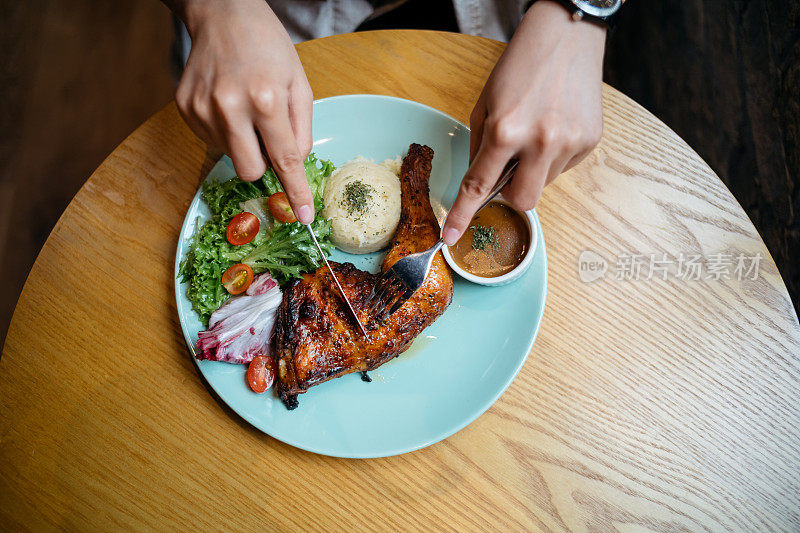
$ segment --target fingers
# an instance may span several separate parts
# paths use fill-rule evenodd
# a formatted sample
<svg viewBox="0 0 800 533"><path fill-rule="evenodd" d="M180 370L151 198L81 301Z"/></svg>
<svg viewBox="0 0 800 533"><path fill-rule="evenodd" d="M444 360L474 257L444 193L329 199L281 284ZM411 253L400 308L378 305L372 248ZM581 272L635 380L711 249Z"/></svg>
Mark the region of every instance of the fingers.
<svg viewBox="0 0 800 533"><path fill-rule="evenodd" d="M215 89L211 96L212 104L228 149L238 176L245 181L255 181L263 175L267 167L266 161L260 149L259 144L250 114L250 107L244 96L238 88L221 86Z"/></svg>
<svg viewBox="0 0 800 533"><path fill-rule="evenodd" d="M463 234L479 206L488 196L513 153L484 142L475 157L463 179L456 199L445 220L443 232L443 239L447 245L453 245Z"/></svg>
<svg viewBox="0 0 800 533"><path fill-rule="evenodd" d="M550 183L563 172L568 169L571 162L582 154L575 155L576 145L573 141L551 145L537 144L538 148L530 149L521 155L518 168L512 181L503 191L503 197L517 210L525 211L533 209L538 202L545 186Z"/></svg>
<svg viewBox="0 0 800 533"><path fill-rule="evenodd" d="M569 164L576 156L572 151L567 151L562 153L556 158L552 160L544 182L544 186L548 185L562 173L571 168Z"/></svg>
<svg viewBox="0 0 800 533"><path fill-rule="evenodd" d="M308 82L292 42L279 20L266 3L231 2L219 4L222 8L209 18L198 16L197 31L192 32L192 48L176 98L181 112L192 129L199 135L224 147L233 160L238 175L242 180L255 181L265 173L269 159L284 188L295 215L302 223L311 223L314 217L313 199L306 178L303 164L312 144L311 126L312 96Z"/></svg>
<svg viewBox="0 0 800 533"><path fill-rule="evenodd" d="M176 103L180 114L192 131L208 145L219 148L226 148L225 144L217 133L216 122L202 86L196 80L183 78L176 92Z"/></svg>
<svg viewBox="0 0 800 533"><path fill-rule="evenodd" d="M443 237L446 244L452 245L459 239L468 226L478 207L488 196L511 157L519 157L519 165L512 180L503 190L503 196L515 209L523 211L533 209L540 199L544 186L558 176L575 157L576 143L570 139L556 142L555 136L550 134L537 136L522 144L522 150L516 152L510 148L515 143L492 141L493 136L483 136L480 147L463 181L455 202L447 216L444 226ZM474 115L471 124L481 121L481 117Z"/></svg>
<svg viewBox="0 0 800 533"><path fill-rule="evenodd" d="M208 145L213 146L219 146L219 145L215 137L198 116L196 113L192 112L190 107L186 107L179 105L179 112L186 123L195 134L198 137Z"/></svg>
<svg viewBox="0 0 800 533"><path fill-rule="evenodd" d="M261 84L247 92L233 84L216 84L210 92L204 89L203 80L186 80L179 88L176 97L180 112L192 130L207 142L224 148L231 157L238 176L245 181L256 181L266 172L268 157L286 193L295 215L301 223L308 224L315 218L313 199L307 182L303 163L312 147L312 94L307 85L298 84L298 90L280 92ZM264 141L265 155L259 139L259 132Z"/></svg>
<svg viewBox="0 0 800 533"><path fill-rule="evenodd" d="M261 152L248 110L246 101L236 87L226 86L218 86L210 91L206 89L206 85L202 79L184 79L176 92L176 101L182 116L193 131L209 144L225 149L232 158L237 173L244 181L253 181L261 177L266 169L266 162Z"/></svg>
<svg viewBox="0 0 800 533"><path fill-rule="evenodd" d="M227 139L228 152L232 159L237 175L244 181L255 181L262 177L267 168L267 163L261 152L257 136L246 116L242 117L238 123L232 127L227 126L225 131Z"/></svg>
<svg viewBox="0 0 800 533"><path fill-rule="evenodd" d="M486 112L483 97L481 94L470 116L470 151L469 162L472 163L481 145L482 141L484 124L486 116Z"/></svg>
<svg viewBox="0 0 800 533"><path fill-rule="evenodd" d="M572 168L578 164L592 152L599 141L590 140L585 147L576 154L572 155L572 157L568 158L563 167L561 171L562 173ZM549 179L548 183L551 181Z"/></svg>
<svg viewBox="0 0 800 533"><path fill-rule="evenodd" d="M294 213L298 220L303 224L308 224L314 221L314 207L312 195L305 174L304 163L305 157L301 152L296 139L289 116L288 109L284 106L287 112L274 114L269 118L265 118L265 114L260 114L257 118L256 125L264 140L267 153L274 169L286 193Z"/></svg>
<svg viewBox="0 0 800 533"><path fill-rule="evenodd" d="M304 160L308 156L312 149L312 127L313 95L309 86L307 83L300 87L292 91L290 95L289 108L289 117L300 154Z"/></svg>
<svg viewBox="0 0 800 533"><path fill-rule="evenodd" d="M522 211L533 209L541 196L551 164L551 159L545 154L522 155L512 181L503 189L503 198L509 202L513 208Z"/></svg>

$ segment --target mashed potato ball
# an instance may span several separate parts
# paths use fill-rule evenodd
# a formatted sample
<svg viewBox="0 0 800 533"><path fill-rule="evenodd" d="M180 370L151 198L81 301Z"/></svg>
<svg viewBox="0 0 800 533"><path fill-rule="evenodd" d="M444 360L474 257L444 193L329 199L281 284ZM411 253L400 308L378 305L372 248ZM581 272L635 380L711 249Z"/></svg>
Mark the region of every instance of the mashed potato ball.
<svg viewBox="0 0 800 533"><path fill-rule="evenodd" d="M373 252L384 248L394 236L400 217L401 203L401 191L399 178L400 164L399 158L377 164L360 156L340 166L328 179L323 193L324 205L323 216L332 221L332 240L337 247L346 252L358 254Z"/></svg>

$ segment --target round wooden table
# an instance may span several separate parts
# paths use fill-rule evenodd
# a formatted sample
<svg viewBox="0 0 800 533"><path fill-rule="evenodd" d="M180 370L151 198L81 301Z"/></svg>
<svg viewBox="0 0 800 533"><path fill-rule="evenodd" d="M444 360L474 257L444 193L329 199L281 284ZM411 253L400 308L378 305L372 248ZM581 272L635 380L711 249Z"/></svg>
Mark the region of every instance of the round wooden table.
<svg viewBox="0 0 800 533"><path fill-rule="evenodd" d="M179 228L194 192L214 161L170 105L152 117L115 150L84 185L54 229L30 273L13 317L0 364L0 520L7 527L78 529L398 529L714 530L800 529L800 327L780 275L754 227L729 191L697 154L663 124L617 90L604 87L604 139L588 159L547 188L538 207L548 249L549 294L540 333L525 366L503 397L473 424L444 441L417 452L377 460L342 460L300 451L257 431L212 398L196 373L183 340L173 295L173 264ZM346 93L389 94L425 103L464 122L503 45L480 38L433 32L389 31L337 36L297 46L317 98Z"/></svg>

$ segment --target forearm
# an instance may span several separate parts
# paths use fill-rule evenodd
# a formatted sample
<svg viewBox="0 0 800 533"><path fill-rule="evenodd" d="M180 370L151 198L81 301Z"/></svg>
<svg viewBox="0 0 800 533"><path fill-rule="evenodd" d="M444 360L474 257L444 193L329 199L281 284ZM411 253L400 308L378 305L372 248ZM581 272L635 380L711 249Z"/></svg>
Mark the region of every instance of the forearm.
<svg viewBox="0 0 800 533"><path fill-rule="evenodd" d="M209 144L221 147L231 156L238 176L245 181L257 181L265 172L268 158L282 183L296 217L306 225L314 220L314 206L302 163L312 147L311 123L313 96L298 56L289 36L265 0L162 0L185 23L192 41L191 51L176 94L177 107L190 128Z"/></svg>
<svg viewBox="0 0 800 533"><path fill-rule="evenodd" d="M447 244L455 243L467 227L477 208L496 182L509 160L516 158L519 162L514 178L503 190L504 197L518 210L531 210L538 201L544 186L565 170L579 162L599 141L602 131L602 108L601 104L602 66L606 31L602 26L586 21L575 21L561 4L550 1L539 1L531 7L492 72L471 114L470 166L463 180L457 198L446 219L443 235Z"/></svg>
<svg viewBox="0 0 800 533"><path fill-rule="evenodd" d="M176 16L185 22L189 11L193 8L200 6L200 5L208 3L209 0L161 0L161 2L169 8L173 13Z"/></svg>
<svg viewBox="0 0 800 533"><path fill-rule="evenodd" d="M267 2L263 0L161 0L175 15L184 22L190 35L200 26L210 18L225 13L241 12L247 16L247 12L265 11L272 13Z"/></svg>
<svg viewBox="0 0 800 533"><path fill-rule="evenodd" d="M578 51L589 60L602 64L607 30L598 24L581 20L574 21L567 9L557 2L550 0L543 0L534 3L526 13L512 40L517 54L527 50L531 58L536 57L543 57L549 52L558 53L564 56L574 54Z"/></svg>

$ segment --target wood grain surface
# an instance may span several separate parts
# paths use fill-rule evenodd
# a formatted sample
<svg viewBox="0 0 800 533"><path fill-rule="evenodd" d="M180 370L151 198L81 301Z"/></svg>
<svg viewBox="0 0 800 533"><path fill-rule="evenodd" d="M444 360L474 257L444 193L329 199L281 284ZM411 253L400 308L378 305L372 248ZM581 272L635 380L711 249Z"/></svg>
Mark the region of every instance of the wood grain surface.
<svg viewBox="0 0 800 533"><path fill-rule="evenodd" d="M94 169L136 127L171 100L175 89L168 62L168 51L173 38L171 14L166 6L154 0L127 0L123 2L98 2L94 0L33 0L22 2L0 0L0 49L5 53L0 68L0 273L0 344L4 341L14 308L30 269L48 235L71 200Z"/></svg>
<svg viewBox="0 0 800 533"><path fill-rule="evenodd" d="M604 88L605 133L599 148L583 163L548 186L538 208L548 249L548 299L539 337L522 371L499 401L474 423L443 442L410 454L376 460L341 460L295 449L257 431L213 399L196 374L183 340L174 303L173 264L178 232L190 200L213 161L170 104L139 128L107 158L77 195L53 231L30 274L13 317L0 364L0 523L9 529L342 530L551 530L600 531L798 530L800 522L800 326L776 267L745 213L705 163L675 134L623 94ZM298 46L316 97L347 93L388 94L420 101L464 121L503 45L483 39L444 33L389 31L332 37ZM714 254L719 252L763 255L757 279L617 280L614 259L625 254ZM592 250L609 262L607 276L588 284L578 278L578 255Z"/></svg>
<svg viewBox="0 0 800 533"><path fill-rule="evenodd" d="M800 312L800 136L800 4L783 0L733 0L722 2L698 0L651 0L647 2L631 2L626 5L608 43L604 78L659 117L694 148L720 177L746 211L771 252L793 300L796 312Z"/></svg>

